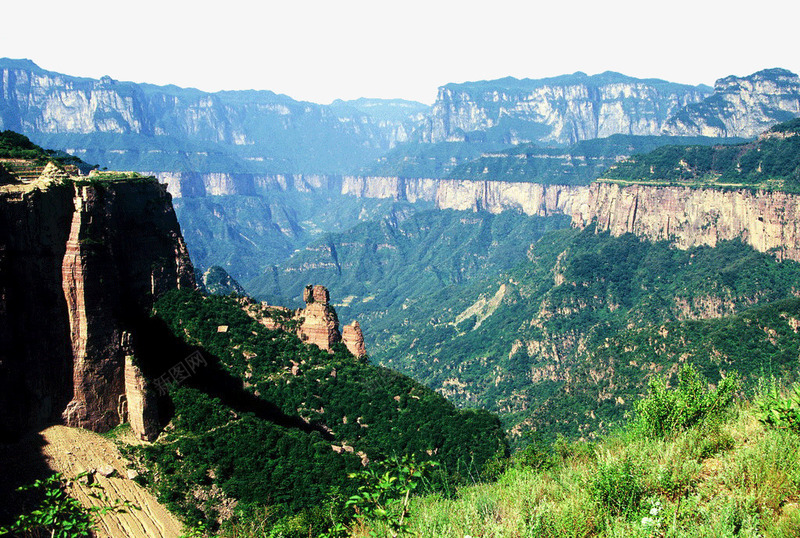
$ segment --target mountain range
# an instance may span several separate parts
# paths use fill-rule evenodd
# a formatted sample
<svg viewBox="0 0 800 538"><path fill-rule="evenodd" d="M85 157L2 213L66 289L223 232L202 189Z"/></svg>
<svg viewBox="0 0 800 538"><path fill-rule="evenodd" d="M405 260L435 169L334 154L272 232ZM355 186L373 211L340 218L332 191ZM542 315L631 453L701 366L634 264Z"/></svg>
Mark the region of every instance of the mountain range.
<svg viewBox="0 0 800 538"><path fill-rule="evenodd" d="M784 69L768 69L745 77L728 77L718 80L713 88L678 84L656 79L638 79L611 72L591 76L581 73L537 80L508 78L442 86L433 107L409 101L365 99L321 105L299 101L267 91L227 91L208 93L193 89L117 81L105 76L98 80L68 76L42 69L29 60L0 59L2 93L0 99L0 127L22 132L44 147L67 150L87 161L112 168L162 172L349 173L374 168L376 159L397 146L449 142L483 151L525 143L564 145L614 134L731 137L751 138L770 125L800 114L800 78Z"/></svg>

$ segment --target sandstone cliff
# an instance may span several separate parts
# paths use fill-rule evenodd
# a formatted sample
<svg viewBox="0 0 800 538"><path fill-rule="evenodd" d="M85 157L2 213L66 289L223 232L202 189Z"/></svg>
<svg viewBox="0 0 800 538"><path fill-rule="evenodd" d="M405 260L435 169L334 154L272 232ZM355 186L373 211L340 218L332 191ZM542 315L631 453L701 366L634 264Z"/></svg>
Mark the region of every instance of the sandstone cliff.
<svg viewBox="0 0 800 538"><path fill-rule="evenodd" d="M0 188L0 329L0 435L9 436L35 426L54 421L103 432L126 419L142 425L138 434L148 438L154 433L150 423L153 413L142 376L136 370L131 339L139 321L147 316L155 298L175 287L194 286L194 274L168 194L156 181L146 179L102 180L64 179L51 171L32 183L17 183Z"/></svg>
<svg viewBox="0 0 800 538"><path fill-rule="evenodd" d="M719 241L739 239L761 252L772 252L780 259L800 260L800 195L782 192L738 190L703 189L683 187L622 186L608 183L594 183L581 198L580 206L572 205L573 225L583 226L595 221L599 230L608 230L613 236L629 232L655 240L668 240L682 249L702 245L715 246Z"/></svg>
<svg viewBox="0 0 800 538"><path fill-rule="evenodd" d="M357 181L345 181L343 190L358 195L404 198L408 190L418 194L423 184L426 198L434 197L436 205L439 209L481 210L497 213L507 210L515 210L531 215L565 214L572 217L573 225L583 227L596 221L598 230L609 230L614 236L629 232L654 240L669 240L682 249L702 245L715 246L719 241L740 239L760 252L774 251L777 257L800 261L800 195L776 191L729 190L635 185L626 187L613 183L597 182L585 187L490 181L448 180L421 180L383 181L379 178L361 178Z"/></svg>

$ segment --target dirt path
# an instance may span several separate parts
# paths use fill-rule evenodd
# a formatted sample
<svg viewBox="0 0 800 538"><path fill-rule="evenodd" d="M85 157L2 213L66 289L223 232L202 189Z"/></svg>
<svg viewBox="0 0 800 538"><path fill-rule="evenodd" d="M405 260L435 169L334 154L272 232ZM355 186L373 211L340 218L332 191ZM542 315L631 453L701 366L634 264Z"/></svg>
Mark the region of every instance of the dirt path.
<svg viewBox="0 0 800 538"><path fill-rule="evenodd" d="M132 510L125 514L106 514L100 521L96 536L118 538L134 537L149 538L167 538L180 537L182 530L182 524L157 501L155 497L135 482L127 478L127 461L121 455L114 442L97 434L84 430L62 426L53 426L38 433L44 441L41 451L49 467L54 471L63 473L68 478L87 470L110 466L115 469L115 473L107 478L94 472L95 482L101 485L109 499L129 500L142 510ZM87 493L92 489L80 483L77 492L71 492L82 503L87 506L100 504L98 500L89 497Z"/></svg>

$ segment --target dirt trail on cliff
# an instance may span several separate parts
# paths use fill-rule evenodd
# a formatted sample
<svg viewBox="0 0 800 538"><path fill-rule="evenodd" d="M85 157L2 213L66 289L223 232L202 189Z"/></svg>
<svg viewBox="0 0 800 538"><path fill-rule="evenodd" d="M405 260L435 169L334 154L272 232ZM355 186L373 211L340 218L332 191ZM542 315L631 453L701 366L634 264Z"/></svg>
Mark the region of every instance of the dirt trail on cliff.
<svg viewBox="0 0 800 538"><path fill-rule="evenodd" d="M98 473L94 473L94 481L103 487L106 497L111 501L119 499L130 501L141 509L122 514L107 514L101 518L96 533L100 537L123 538L161 538L180 537L182 529L181 523L158 502L154 496L134 481L127 478L127 460L123 458L113 441L90 431L62 426L53 426L39 432L37 442L45 461L52 471L63 473L68 479L84 471L109 466L114 468L115 472L107 478ZM101 501L87 496L92 489L82 483L70 492L85 506L99 505Z"/></svg>

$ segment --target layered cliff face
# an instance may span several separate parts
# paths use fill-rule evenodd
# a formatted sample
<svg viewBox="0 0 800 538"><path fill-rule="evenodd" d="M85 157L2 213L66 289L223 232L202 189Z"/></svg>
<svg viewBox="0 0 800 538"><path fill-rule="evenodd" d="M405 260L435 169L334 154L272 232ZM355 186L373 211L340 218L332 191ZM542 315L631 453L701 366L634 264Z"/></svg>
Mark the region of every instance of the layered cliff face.
<svg viewBox="0 0 800 538"><path fill-rule="evenodd" d="M5 386L0 390L3 436L8 436L51 420L102 432L126 420L141 426L139 436L152 437L154 411L142 376L135 364L136 351L130 343L142 319L147 317L154 300L169 289L194 286L194 274L168 194L155 180L68 180L42 177L38 182L5 186L0 194L2 225L0 229L0 326L2 382Z"/></svg>
<svg viewBox="0 0 800 538"><path fill-rule="evenodd" d="M579 206L572 206L573 224L580 227L596 221L598 230L609 230L613 236L631 232L654 241L667 240L681 248L705 245L714 246L721 241L739 239L760 252L773 252L778 259L800 260L800 196L783 192L736 190L702 189L683 187L622 186L608 183L596 183L591 186Z"/></svg>
<svg viewBox="0 0 800 538"><path fill-rule="evenodd" d="M361 178L357 181L343 183L351 194L403 197L408 189L416 194L424 182L427 197L433 196L438 209L488 211L495 214L509 210L540 216L563 214L571 217L574 226L584 227L596 221L598 230L608 230L614 235L632 233L655 241L668 240L681 248L703 245L715 246L718 242L740 238L760 252L774 252L777 257L800 261L800 195L777 191L727 190L710 188L662 187L640 185L624 186L615 183L597 182L587 186L544 185L533 183L457 180L423 180L383 181L379 178Z"/></svg>
<svg viewBox="0 0 800 538"><path fill-rule="evenodd" d="M783 69L770 69L758 72L746 77L729 76L716 81L713 94L702 102L688 105L667 122L664 128L665 134L688 135L698 135L714 137L754 137L772 125L789 120L800 115L800 76Z"/></svg>
<svg viewBox="0 0 800 538"><path fill-rule="evenodd" d="M387 117L375 119L353 106L327 106L297 101L268 91L208 92L171 86L165 87L116 81L107 77L97 80L69 76L44 70L28 60L0 60L0 129L9 129L28 134L42 146L66 149L90 162L118 169L173 171L180 170L229 171L283 171L317 170L340 172L364 164L390 148L399 140L407 137L406 120ZM412 106L411 117L419 113Z"/></svg>
<svg viewBox="0 0 800 538"><path fill-rule="evenodd" d="M493 81L446 85L442 88L420 134L424 142L465 141L469 132L479 131L492 131L508 145L536 141L565 144L619 133L645 135L658 134L669 117L687 104L699 102L710 93L706 87L675 84L659 80L641 80L610 72L592 76L581 73L540 80L520 80L509 78Z"/></svg>

